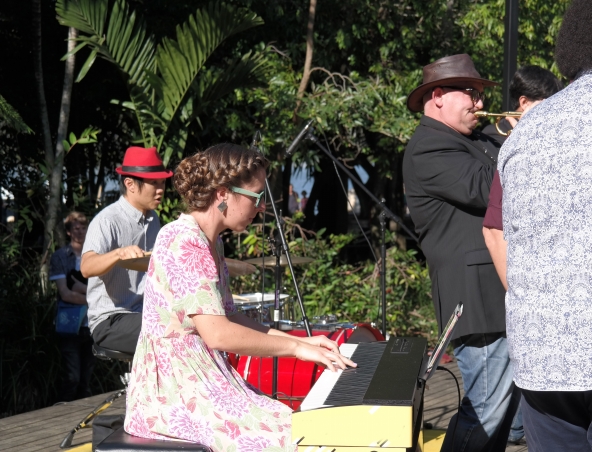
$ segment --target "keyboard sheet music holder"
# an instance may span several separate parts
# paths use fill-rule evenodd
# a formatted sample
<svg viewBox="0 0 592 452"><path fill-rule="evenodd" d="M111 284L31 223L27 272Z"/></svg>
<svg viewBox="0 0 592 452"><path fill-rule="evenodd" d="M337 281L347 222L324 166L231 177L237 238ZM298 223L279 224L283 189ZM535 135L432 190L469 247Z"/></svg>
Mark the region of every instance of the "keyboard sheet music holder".
<svg viewBox="0 0 592 452"><path fill-rule="evenodd" d="M447 346L450 342L453 332L463 312L463 304L459 303L455 309L443 331L427 363L426 369L421 378L422 380L426 381L433 376L443 355L445 354Z"/></svg>

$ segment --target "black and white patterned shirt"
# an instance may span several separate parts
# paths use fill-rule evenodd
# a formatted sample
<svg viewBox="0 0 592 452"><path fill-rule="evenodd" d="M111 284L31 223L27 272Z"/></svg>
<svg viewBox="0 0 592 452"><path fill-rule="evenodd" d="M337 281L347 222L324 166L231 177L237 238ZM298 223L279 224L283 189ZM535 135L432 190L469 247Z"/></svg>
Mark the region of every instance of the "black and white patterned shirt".
<svg viewBox="0 0 592 452"><path fill-rule="evenodd" d="M153 210L146 216L135 208L122 196L119 200L103 209L90 223L82 251L83 256L86 252L93 251L99 254L104 254L115 249L127 246L136 245L145 251L151 251L153 247L160 228L159 218ZM92 332L96 325L116 313L142 312L144 288L146 273L130 270L117 266L103 276L89 278L87 294L89 326Z"/></svg>
<svg viewBox="0 0 592 452"><path fill-rule="evenodd" d="M509 289L506 296L507 332L511 358L514 363L514 380L520 388L539 391L575 391L592 390L592 75L584 74L566 88L543 102L524 115L501 149L498 167L503 188L503 214L504 236L508 240L507 273Z"/></svg>

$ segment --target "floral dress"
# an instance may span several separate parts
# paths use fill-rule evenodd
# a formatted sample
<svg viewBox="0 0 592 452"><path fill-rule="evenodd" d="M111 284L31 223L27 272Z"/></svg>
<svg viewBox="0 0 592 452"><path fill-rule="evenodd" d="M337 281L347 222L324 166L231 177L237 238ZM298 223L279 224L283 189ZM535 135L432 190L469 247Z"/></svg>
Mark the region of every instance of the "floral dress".
<svg viewBox="0 0 592 452"><path fill-rule="evenodd" d="M134 358L132 372L127 394L127 410L124 431L136 436L161 440L178 439L201 443L217 451L231 452L278 451L293 451L297 449L291 443L291 410L285 405L262 394L242 379L220 352L209 348L199 335L189 315L233 315L236 311L228 284L228 271L223 258L223 244L219 237L216 245L221 261L221 275L218 274L206 237L193 217L183 214L179 219L163 227L158 235L149 265L144 298L142 328Z"/></svg>

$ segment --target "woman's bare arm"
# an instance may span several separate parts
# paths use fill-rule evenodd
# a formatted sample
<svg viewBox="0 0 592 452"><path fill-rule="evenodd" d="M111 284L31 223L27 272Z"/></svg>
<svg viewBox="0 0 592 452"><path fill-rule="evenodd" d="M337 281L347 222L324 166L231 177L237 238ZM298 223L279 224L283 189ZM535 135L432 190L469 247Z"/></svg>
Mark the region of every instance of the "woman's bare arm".
<svg viewBox="0 0 592 452"><path fill-rule="evenodd" d="M307 361L311 361L325 366L334 372L338 368L345 369L347 365L356 366L352 361L324 346L312 345L285 334L278 335L265 333L230 320L225 315L195 315L191 317L201 337L210 348L243 355L254 356L292 356Z"/></svg>

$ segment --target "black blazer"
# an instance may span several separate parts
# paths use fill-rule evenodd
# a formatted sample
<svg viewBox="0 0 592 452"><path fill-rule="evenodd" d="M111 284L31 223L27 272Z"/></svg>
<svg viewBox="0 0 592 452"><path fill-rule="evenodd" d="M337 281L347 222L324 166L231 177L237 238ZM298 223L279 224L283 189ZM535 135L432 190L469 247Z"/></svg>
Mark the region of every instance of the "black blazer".
<svg viewBox="0 0 592 452"><path fill-rule="evenodd" d="M489 193L495 170L500 145L482 133L474 131L470 136L463 135L437 120L424 116L407 146L404 154L403 173L407 203L424 253L427 259L432 285L432 294L437 318L441 331L459 301L464 303L464 312L453 337L476 333L505 332L505 292L494 267L482 233L482 224L488 203Z"/></svg>

